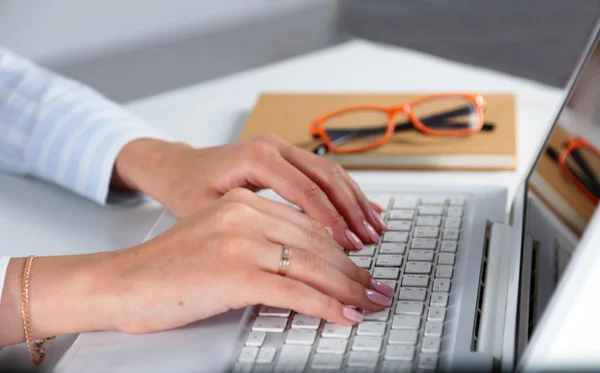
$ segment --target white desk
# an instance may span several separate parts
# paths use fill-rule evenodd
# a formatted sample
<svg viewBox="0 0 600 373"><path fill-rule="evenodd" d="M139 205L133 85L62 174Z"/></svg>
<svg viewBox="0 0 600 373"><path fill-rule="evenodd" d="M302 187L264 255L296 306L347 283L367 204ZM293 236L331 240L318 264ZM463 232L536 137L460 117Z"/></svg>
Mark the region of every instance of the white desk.
<svg viewBox="0 0 600 373"><path fill-rule="evenodd" d="M131 109L175 138L199 146L219 145L235 139L258 94L263 91L328 92L386 92L451 91L504 92L515 93L517 100L518 143L519 160L517 172L457 173L386 172L368 176L370 183L392 178L396 180L444 183L492 184L505 186L512 196L532 163L538 148L562 103L563 91L526 80L487 70L455 63L399 48L376 45L361 41L352 41L347 43L314 53L210 82L148 98L128 105ZM156 204L148 203L128 208L104 209L41 182L0 175L0 235L3 240L2 253L12 255L77 253L119 249L140 241L158 215L160 209ZM0 367L31 367L23 345L8 348L0 353ZM73 335L49 343L45 368L49 370L74 339ZM352 173L360 181L365 181L366 172Z"/></svg>

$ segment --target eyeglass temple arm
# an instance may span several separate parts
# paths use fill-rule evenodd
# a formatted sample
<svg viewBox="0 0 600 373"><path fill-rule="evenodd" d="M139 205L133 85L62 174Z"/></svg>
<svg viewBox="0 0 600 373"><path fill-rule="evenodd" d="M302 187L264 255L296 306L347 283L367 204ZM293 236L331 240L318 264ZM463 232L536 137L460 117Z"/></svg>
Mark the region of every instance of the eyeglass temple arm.
<svg viewBox="0 0 600 373"><path fill-rule="evenodd" d="M571 154L573 158L586 176L599 188L600 188L600 183L588 163L581 154L579 150L580 149L574 149L571 153Z"/></svg>
<svg viewBox="0 0 600 373"><path fill-rule="evenodd" d="M588 166L586 161L578 153L574 158L585 175L585 178L579 171L574 169L569 163L564 163L574 177L575 176L581 184L582 184L593 194L598 197L600 197L600 185ZM545 151L548 156L556 163L560 162L559 161L559 156L555 149L551 147L547 147ZM577 151L577 149L572 152L572 154ZM588 176L592 175L592 177Z"/></svg>

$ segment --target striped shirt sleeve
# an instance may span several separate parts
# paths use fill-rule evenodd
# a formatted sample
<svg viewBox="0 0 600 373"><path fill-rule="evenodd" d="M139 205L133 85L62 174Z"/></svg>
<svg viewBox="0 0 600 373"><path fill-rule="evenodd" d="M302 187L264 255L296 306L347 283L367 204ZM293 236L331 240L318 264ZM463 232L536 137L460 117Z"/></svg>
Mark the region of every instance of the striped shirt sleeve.
<svg viewBox="0 0 600 373"><path fill-rule="evenodd" d="M152 127L142 120L92 89L77 82L55 74L0 46L0 172L6 172L30 175L54 183L100 204L106 204L114 163L121 149L130 141L140 138L155 138L166 139L165 135Z"/></svg>

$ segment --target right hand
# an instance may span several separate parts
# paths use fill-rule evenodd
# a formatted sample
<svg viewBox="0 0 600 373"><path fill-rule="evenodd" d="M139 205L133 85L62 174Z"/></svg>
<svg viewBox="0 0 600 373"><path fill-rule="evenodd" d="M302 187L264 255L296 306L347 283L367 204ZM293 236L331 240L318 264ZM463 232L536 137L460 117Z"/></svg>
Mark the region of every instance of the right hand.
<svg viewBox="0 0 600 373"><path fill-rule="evenodd" d="M131 333L145 333L174 328L230 310L258 304L292 309L296 312L344 325L351 325L361 321L363 316L348 305L371 312L380 311L393 295L393 289L378 281L374 281L368 271L358 267L344 254L343 249L320 223L288 206L265 199L245 189L234 189L220 199L153 239L140 245L115 253L119 282L126 290L120 306L121 312L115 324L119 330ZM290 249L290 262L286 277L278 274L283 244Z"/></svg>

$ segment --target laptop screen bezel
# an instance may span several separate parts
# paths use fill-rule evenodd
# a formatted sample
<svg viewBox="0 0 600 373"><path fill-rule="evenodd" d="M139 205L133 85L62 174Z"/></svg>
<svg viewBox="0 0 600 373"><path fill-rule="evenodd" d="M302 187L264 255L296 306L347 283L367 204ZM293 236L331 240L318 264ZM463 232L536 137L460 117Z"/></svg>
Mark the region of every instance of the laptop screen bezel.
<svg viewBox="0 0 600 373"><path fill-rule="evenodd" d="M573 72L566 86L567 91L562 104L558 111L552 124L531 167L524 184L525 191L522 202L523 204L523 221L521 233L521 243L525 242L527 231L527 218L530 180L544 152L550 141L552 134L556 127L559 119L573 94L575 88L583 72L584 68L593 55L594 51L600 40L600 19L598 19L590 31L590 36L587 41L582 54L574 66ZM522 355L518 355L518 340L519 336L516 332L514 342L514 357L515 355L514 365L516 366ZM523 250L521 250L521 259L519 262L519 289L522 288L523 275L524 271L522 258ZM517 310L521 309L522 296L519 296L517 302ZM521 319L522 315L518 315L517 320L517 324ZM519 331L518 324L516 330Z"/></svg>

